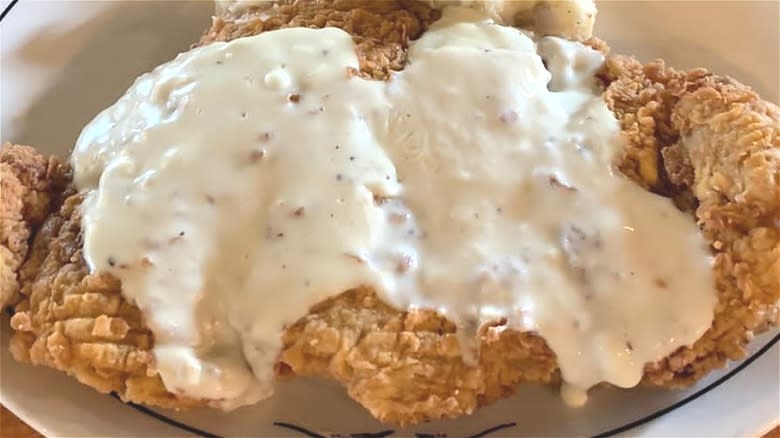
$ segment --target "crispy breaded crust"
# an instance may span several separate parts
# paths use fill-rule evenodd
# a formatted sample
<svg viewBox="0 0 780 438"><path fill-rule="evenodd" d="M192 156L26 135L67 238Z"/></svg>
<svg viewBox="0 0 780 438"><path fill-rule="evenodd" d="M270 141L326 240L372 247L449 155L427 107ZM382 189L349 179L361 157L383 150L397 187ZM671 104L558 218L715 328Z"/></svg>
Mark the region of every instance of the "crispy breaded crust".
<svg viewBox="0 0 780 438"><path fill-rule="evenodd" d="M294 27L322 28L327 27L340 28L353 36L360 65L360 75L368 79L388 79L392 71L402 70L406 63L406 50L409 41L419 38L428 25L440 17L440 12L421 2L409 0L282 0L274 2L263 2L234 14L226 11L214 18L211 27L200 40L199 45L220 41L229 41L240 37L256 35L266 31Z"/></svg>
<svg viewBox="0 0 780 438"><path fill-rule="evenodd" d="M618 168L643 187L674 198L697 218L707 239L712 242L719 300L712 328L696 343L647 368L645 383L670 388L687 385L707 372L746 355L744 347L754 334L777 322L777 304L780 299L779 201L780 139L777 107L761 100L748 87L701 70L679 72L655 63L644 66L629 57L610 57L602 73L606 101L619 120L628 145ZM513 392L521 382L553 382L560 379L554 355L538 335L506 329L500 321L482 329L480 361L475 367L463 363L453 324L431 310L403 312L383 304L371 290L361 289L344 292L318 305L285 332L276 371L281 379L311 374L341 381L351 396L382 421L405 424L463 415ZM153 369L152 334L143 327L142 314L122 297L118 280L108 275L90 275L81 254L80 195L73 195L51 214L35 237L33 247L21 270L23 300L16 307L12 352L17 359L60 369L101 391L118 393L125 400L167 407L185 407L207 403L177 397L167 392ZM282 7L263 23L258 11L217 18L201 44L235 38L281 27L335 25L356 35L362 76L383 80L405 63L406 38L419 36L429 20L397 2L336 1L333 7L311 6L320 2L298 2ZM23 252L14 252L14 257L24 258ZM392 3L394 10L381 9Z"/></svg>
<svg viewBox="0 0 780 438"><path fill-rule="evenodd" d="M629 145L620 168L627 175L647 188L672 197L683 207L694 209L696 218L705 238L712 244L716 285L719 296L712 327L691 348L682 348L669 357L646 368L645 383L667 387L683 387L691 384L711 370L723 367L726 361L742 359L746 356L745 346L755 334L765 331L769 325L778 325L778 306L780 299L780 119L777 105L762 100L748 87L732 79L712 74L705 70L677 71L657 61L644 66L632 58L617 56L608 59L602 77L609 84L604 98L618 117Z"/></svg>
<svg viewBox="0 0 780 438"><path fill-rule="evenodd" d="M16 303L20 297L19 293L23 279L19 278L19 270L28 252L30 239L34 231L56 205L66 185L66 167L61 165L58 159L51 157L46 159L29 146L12 145L7 143L2 145L0 155L0 310Z"/></svg>
<svg viewBox="0 0 780 438"><path fill-rule="evenodd" d="M121 296L119 280L109 275L91 275L82 256L82 242L81 217L78 210L83 195L76 194L68 197L60 209L48 217L35 237L30 256L21 269L23 299L16 307L10 325L15 331L8 348L16 360L47 366L63 371L101 392L115 392L125 400L140 402L163 407L186 407L194 405L194 401L175 396L166 391L159 377L152 369L152 335L143 325L140 311Z"/></svg>
<svg viewBox="0 0 780 438"><path fill-rule="evenodd" d="M436 312L424 310L403 312L387 306L371 290L353 290L331 299L313 308L310 313L287 330L283 338L284 346L277 369L279 376L314 375L334 378L345 385L350 395L368 409L377 418L386 422L409 424L440 418L449 418L472 413L475 409L512 393L516 384L522 382L552 382L557 376L555 357L541 338L533 334L507 330L500 324L483 327L481 334L481 352L478 366L465 365L455 334L455 326Z"/></svg>

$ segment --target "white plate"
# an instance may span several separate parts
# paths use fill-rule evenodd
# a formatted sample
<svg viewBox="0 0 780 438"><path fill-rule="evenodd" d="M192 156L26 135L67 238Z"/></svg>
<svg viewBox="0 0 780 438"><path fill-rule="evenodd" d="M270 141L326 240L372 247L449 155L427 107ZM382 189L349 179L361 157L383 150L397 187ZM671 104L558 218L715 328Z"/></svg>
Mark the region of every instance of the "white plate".
<svg viewBox="0 0 780 438"><path fill-rule="evenodd" d="M359 436L465 436L589 436L620 433L637 436L757 436L772 426L780 418L780 350L777 331L758 338L751 345L754 355L748 360L714 374L687 391L598 389L585 409L566 409L551 388L525 386L516 397L497 403L468 418L387 432L391 429L376 422L332 383L301 381L281 385L275 398L229 414L206 410L177 413L124 405L110 396L101 395L52 370L21 365L13 361L7 351L8 333L6 316L0 347L0 401L33 427L50 436L181 436L187 433L224 436L332 436L336 434ZM2 121L0 139L35 145L43 151L65 155L85 123L122 93L136 76L188 47L208 24L211 2L159 1L19 1L7 12L0 27L0 102ZM753 85L765 98L778 102L779 6L778 2L712 2L601 2L597 31L617 52L634 54L645 60L660 57L679 67L703 66ZM285 422L311 430L310 435L278 425ZM500 430L478 435L492 427ZM2 7L13 2L0 0Z"/></svg>

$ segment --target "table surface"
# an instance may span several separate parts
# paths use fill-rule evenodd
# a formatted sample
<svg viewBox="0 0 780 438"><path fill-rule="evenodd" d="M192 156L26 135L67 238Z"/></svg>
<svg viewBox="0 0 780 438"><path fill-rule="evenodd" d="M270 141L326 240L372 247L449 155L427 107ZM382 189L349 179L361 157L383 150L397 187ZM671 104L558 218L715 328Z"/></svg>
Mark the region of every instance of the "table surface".
<svg viewBox="0 0 780 438"><path fill-rule="evenodd" d="M3 406L0 405L0 437L17 438L43 438L41 434L40 434L20 420L12 413ZM762 438L780 438L780 426L778 426Z"/></svg>

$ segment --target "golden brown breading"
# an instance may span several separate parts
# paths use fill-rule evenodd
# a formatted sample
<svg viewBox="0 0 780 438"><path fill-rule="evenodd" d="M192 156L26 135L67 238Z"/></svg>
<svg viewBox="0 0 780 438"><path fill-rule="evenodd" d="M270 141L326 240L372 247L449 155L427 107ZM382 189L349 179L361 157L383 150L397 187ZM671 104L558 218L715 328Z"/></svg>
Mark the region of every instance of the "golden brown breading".
<svg viewBox="0 0 780 438"><path fill-rule="evenodd" d="M679 73L656 62L645 66L629 58L611 57L602 72L606 101L619 120L628 145L618 168L643 187L672 197L694 214L713 247L719 302L712 328L692 348L683 348L664 360L648 366L645 380L648 384L671 387L686 385L730 359L741 359L751 335L777 322L777 303L780 298L778 246L780 219L778 176L780 153L777 106L762 101L745 86L700 70ZM283 347L276 370L281 379L303 374L323 376L340 381L352 396L382 421L404 424L463 415L510 393L522 382L552 382L560 379L554 355L539 336L509 330L499 322L481 330L481 355L476 367L464 364L451 322L429 310L402 312L383 304L371 290L360 289L345 292L317 305L283 334ZM23 300L15 309L12 352L17 359L61 369L99 390L117 392L126 400L168 407L187 407L200 402L178 398L166 391L152 369L152 335L144 328L139 310L122 298L119 281L107 275L90 275L81 255L80 196L75 194L49 217L35 238L31 253L21 270ZM330 10L299 0L278 9L264 24L257 11L217 18L200 43L230 39L280 27L336 25L356 35L362 76L383 79L404 65L406 38L419 35L429 21L431 11L398 10L404 2L336 1Z"/></svg>
<svg viewBox="0 0 780 438"><path fill-rule="evenodd" d="M34 231L50 212L57 202L66 184L66 168L55 158L45 159L32 148L27 146L3 144L0 155L0 310L18 302L21 283L18 272L28 252L29 241Z"/></svg>
<svg viewBox="0 0 780 438"><path fill-rule="evenodd" d="M35 237L30 257L23 266L20 275L24 280L21 292L24 298L16 307L10 325L16 331L8 347L16 360L47 366L66 372L80 381L102 392L117 392L123 399L165 407L184 407L195 405L193 401L176 397L165 390L158 375L151 370L152 356L150 349L153 343L151 333L143 327L140 311L121 296L119 281L109 275L90 275L82 256L81 216L78 211L83 196L77 194L69 197L58 211L48 217Z"/></svg>
<svg viewBox="0 0 780 438"><path fill-rule="evenodd" d="M668 387L681 387L691 384L708 372L726 365L725 361L745 358L745 346L756 333L763 331L770 325L778 325L778 305L780 301L780 119L777 105L762 100L748 87L730 78L714 75L702 69L679 71L669 68L659 61L644 66L634 59L617 56L607 60L602 77L609 85L604 97L618 117L629 146L620 170L644 186L674 197L687 207L695 207L696 218L705 238L712 244L715 257L714 270L719 299L712 327L691 348L682 348L664 360L646 367L645 383Z"/></svg>
<svg viewBox="0 0 780 438"><path fill-rule="evenodd" d="M360 76L370 79L388 79L392 71L400 71L406 63L406 49L409 41L418 38L430 23L439 18L440 12L423 3L410 0L282 0L271 3L262 2L237 14L226 12L214 18L211 28L206 32L198 45L202 45L217 41L229 41L240 37L256 35L266 31L292 27L304 27L313 28L334 27L342 29L353 36L360 64Z"/></svg>
<svg viewBox="0 0 780 438"><path fill-rule="evenodd" d="M283 377L293 375L315 375L334 378L345 385L350 395L381 421L405 424L469 414L479 407L512 393L516 384L523 381L550 382L557 376L555 357L541 338L533 334L507 330L500 324L483 327L481 334L481 352L478 366L465 365L455 334L455 326L437 313L427 310L400 311L383 304L371 290L352 290L316 306L304 317L286 331L283 338L283 347L276 373Z"/></svg>

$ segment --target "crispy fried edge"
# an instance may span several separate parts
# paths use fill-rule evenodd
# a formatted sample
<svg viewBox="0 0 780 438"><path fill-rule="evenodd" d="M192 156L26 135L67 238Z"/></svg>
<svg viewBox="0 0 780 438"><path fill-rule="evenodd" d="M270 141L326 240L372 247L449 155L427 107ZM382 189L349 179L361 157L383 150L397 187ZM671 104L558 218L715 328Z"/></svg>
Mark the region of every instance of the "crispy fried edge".
<svg viewBox="0 0 780 438"><path fill-rule="evenodd" d="M54 156L47 159L38 154L32 147L5 143L0 149L0 310L17 303L20 298L21 281L18 272L28 253L30 239L36 229L59 201L67 180L67 169Z"/></svg>

